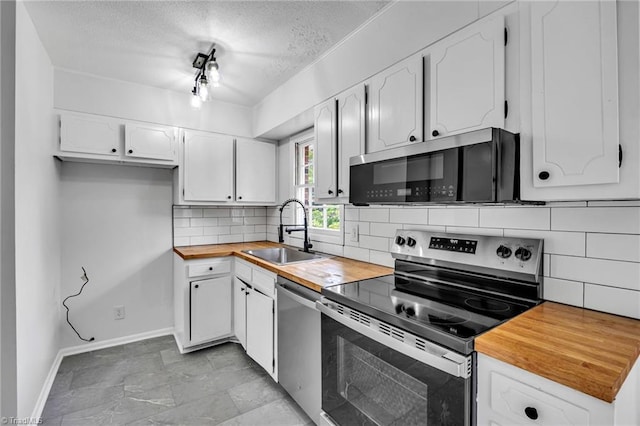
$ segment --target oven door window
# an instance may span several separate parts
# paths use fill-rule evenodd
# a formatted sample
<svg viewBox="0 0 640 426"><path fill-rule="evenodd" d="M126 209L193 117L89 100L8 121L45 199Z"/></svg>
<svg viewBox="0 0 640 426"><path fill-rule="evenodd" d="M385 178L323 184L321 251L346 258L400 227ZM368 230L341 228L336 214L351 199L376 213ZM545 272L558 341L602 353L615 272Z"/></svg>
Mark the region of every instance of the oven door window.
<svg viewBox="0 0 640 426"><path fill-rule="evenodd" d="M455 377L400 353L360 334L322 314L322 409L340 425L466 425L470 423L471 379Z"/></svg>

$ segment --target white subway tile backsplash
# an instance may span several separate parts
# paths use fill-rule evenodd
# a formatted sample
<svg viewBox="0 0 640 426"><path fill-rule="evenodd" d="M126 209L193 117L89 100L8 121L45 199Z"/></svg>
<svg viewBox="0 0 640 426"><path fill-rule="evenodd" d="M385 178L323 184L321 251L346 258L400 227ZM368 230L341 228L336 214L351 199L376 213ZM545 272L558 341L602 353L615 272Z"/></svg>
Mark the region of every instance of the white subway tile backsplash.
<svg viewBox="0 0 640 426"><path fill-rule="evenodd" d="M390 209L390 222L405 224L420 224L428 222L428 208L396 208L394 209Z"/></svg>
<svg viewBox="0 0 640 426"><path fill-rule="evenodd" d="M188 218L174 218L173 221L174 227L177 228L182 228L189 227L190 225L190 219Z"/></svg>
<svg viewBox="0 0 640 426"><path fill-rule="evenodd" d="M588 207L586 208L556 208L552 209L551 222L551 230L557 230L611 233L634 234L640 234L640 209L632 207Z"/></svg>
<svg viewBox="0 0 640 426"><path fill-rule="evenodd" d="M192 218L191 217L190 222L191 227L200 227L211 226L215 226L219 223L217 218Z"/></svg>
<svg viewBox="0 0 640 426"><path fill-rule="evenodd" d="M481 208L479 222L480 227L527 229L550 230L550 208L534 207L512 207L506 208L492 207Z"/></svg>
<svg viewBox="0 0 640 426"><path fill-rule="evenodd" d="M370 225L369 234L373 236L390 237L388 238L394 237L397 229L402 229L402 225L393 223L392 224L388 223L371 223Z"/></svg>
<svg viewBox="0 0 640 426"><path fill-rule="evenodd" d="M245 217L244 219L244 223L248 225L264 225L267 223L266 220L266 216L255 216L253 217Z"/></svg>
<svg viewBox="0 0 640 426"><path fill-rule="evenodd" d="M243 240L244 242L257 241L264 241L266 238L266 232L257 232L255 233L247 233L243 234Z"/></svg>
<svg viewBox="0 0 640 426"><path fill-rule="evenodd" d="M350 258L363 261L368 262L370 258L369 255L369 250L357 247L348 246L344 246L344 256Z"/></svg>
<svg viewBox="0 0 640 426"><path fill-rule="evenodd" d="M393 268L394 266L394 260L391 255L388 251L382 251L370 250L369 262Z"/></svg>
<svg viewBox="0 0 640 426"><path fill-rule="evenodd" d="M589 284L585 284L584 295L584 307L597 310L640 319L640 291L636 291L604 286Z"/></svg>
<svg viewBox="0 0 640 426"><path fill-rule="evenodd" d="M345 206L344 217L345 221L359 221L359 209L351 206Z"/></svg>
<svg viewBox="0 0 640 426"><path fill-rule="evenodd" d="M200 245L217 244L218 242L218 237L216 236L200 236L196 237L191 237L190 245Z"/></svg>
<svg viewBox="0 0 640 426"><path fill-rule="evenodd" d="M216 235L229 234L230 232L229 227L227 226L215 226L213 227L204 227L203 230L203 235L206 235L211 236Z"/></svg>
<svg viewBox="0 0 640 426"><path fill-rule="evenodd" d="M359 245L361 248L365 248L370 249L382 251L389 251L389 245L391 240L390 238L362 235L360 238Z"/></svg>
<svg viewBox="0 0 640 426"><path fill-rule="evenodd" d="M198 236L203 235L203 228L175 228L174 231L174 236L177 237L185 237Z"/></svg>
<svg viewBox="0 0 640 426"><path fill-rule="evenodd" d="M243 242L244 240L243 235L241 234L232 234L230 235L220 235L219 238L219 243L230 243Z"/></svg>
<svg viewBox="0 0 640 426"><path fill-rule="evenodd" d="M230 209L228 208L206 208L208 209L203 209L203 217L226 217L230 216Z"/></svg>
<svg viewBox="0 0 640 426"><path fill-rule="evenodd" d="M175 247L183 246L187 246L191 245L190 241L190 237L174 237L174 243L173 243Z"/></svg>
<svg viewBox="0 0 640 426"><path fill-rule="evenodd" d="M222 218L218 218L218 225L223 225L228 226L232 225L239 226L245 223L244 221L244 217L220 217Z"/></svg>
<svg viewBox="0 0 640 426"><path fill-rule="evenodd" d="M551 256L548 254L543 254L543 275L544 277L548 277L550 276Z"/></svg>
<svg viewBox="0 0 640 426"><path fill-rule="evenodd" d="M335 256L344 256L343 246L341 245L315 241L313 244L314 245L313 250Z"/></svg>
<svg viewBox="0 0 640 426"><path fill-rule="evenodd" d="M576 256L585 256L585 233L579 232L545 231L527 230L504 229L504 237L516 237L544 239L544 253Z"/></svg>
<svg viewBox="0 0 640 426"><path fill-rule="evenodd" d="M266 233L267 231L267 225L255 225L254 228L254 232L259 233ZM274 231L275 233L275 230Z"/></svg>
<svg viewBox="0 0 640 426"><path fill-rule="evenodd" d="M578 306L583 306L584 287L584 283L580 282L550 278L544 278L543 289L543 299Z"/></svg>
<svg viewBox="0 0 640 426"><path fill-rule="evenodd" d="M599 258L637 262L640 262L640 235L613 234L587 233L587 257Z"/></svg>
<svg viewBox="0 0 640 426"><path fill-rule="evenodd" d="M476 227L478 226L478 208L456 209L433 209L429 209L429 220L428 224L431 225L467 226Z"/></svg>
<svg viewBox="0 0 640 426"><path fill-rule="evenodd" d="M468 227L446 226L445 229L446 232L462 234L480 235L503 236L504 230L496 228L488 228Z"/></svg>
<svg viewBox="0 0 640 426"><path fill-rule="evenodd" d="M411 230L421 230L431 232L443 232L447 231L445 226L433 225L422 225L408 224L404 224L403 226L402 224L402 229Z"/></svg>
<svg viewBox="0 0 640 426"><path fill-rule="evenodd" d="M188 218L192 217L193 211L192 213L192 209L184 208L174 208L174 214L173 212L174 217L179 218Z"/></svg>
<svg viewBox="0 0 640 426"><path fill-rule="evenodd" d="M612 286L640 291L640 263L607 260L567 256L551 255L551 263L550 276L557 278Z"/></svg>
<svg viewBox="0 0 640 426"><path fill-rule="evenodd" d="M367 208L365 209L360 209L359 214L359 220L367 222L389 222L389 208Z"/></svg>

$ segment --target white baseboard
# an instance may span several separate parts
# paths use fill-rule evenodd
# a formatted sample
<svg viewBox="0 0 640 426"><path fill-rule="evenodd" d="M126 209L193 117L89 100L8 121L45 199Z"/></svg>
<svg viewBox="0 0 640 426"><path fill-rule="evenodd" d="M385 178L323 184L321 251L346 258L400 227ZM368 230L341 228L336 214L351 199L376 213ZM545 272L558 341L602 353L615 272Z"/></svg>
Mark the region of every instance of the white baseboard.
<svg viewBox="0 0 640 426"><path fill-rule="evenodd" d="M73 355L135 342L161 336L172 335L174 331L173 327L156 330L123 337L116 338L103 341L65 348L59 350L53 362L39 396L31 416L33 418L40 418L62 360L66 356Z"/></svg>

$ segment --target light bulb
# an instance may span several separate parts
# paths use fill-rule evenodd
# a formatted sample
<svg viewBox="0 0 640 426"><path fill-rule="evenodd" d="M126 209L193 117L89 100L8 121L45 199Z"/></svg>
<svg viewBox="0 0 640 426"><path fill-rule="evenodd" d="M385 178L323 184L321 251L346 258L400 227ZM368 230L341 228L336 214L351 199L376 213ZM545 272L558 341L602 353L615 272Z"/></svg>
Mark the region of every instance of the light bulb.
<svg viewBox="0 0 640 426"><path fill-rule="evenodd" d="M194 108L200 108L202 103L202 102L198 94L197 86L196 88L194 85L194 87L191 93L192 93L191 100L191 106Z"/></svg>
<svg viewBox="0 0 640 426"><path fill-rule="evenodd" d="M210 80L214 83L219 82L221 78L221 76L219 70L219 66L215 60L207 63L207 71L209 75ZM220 87L218 86L213 86L216 87Z"/></svg>
<svg viewBox="0 0 640 426"><path fill-rule="evenodd" d="M208 81L207 80L206 76L203 74L200 78L198 92L201 100L203 101L207 101L209 97Z"/></svg>

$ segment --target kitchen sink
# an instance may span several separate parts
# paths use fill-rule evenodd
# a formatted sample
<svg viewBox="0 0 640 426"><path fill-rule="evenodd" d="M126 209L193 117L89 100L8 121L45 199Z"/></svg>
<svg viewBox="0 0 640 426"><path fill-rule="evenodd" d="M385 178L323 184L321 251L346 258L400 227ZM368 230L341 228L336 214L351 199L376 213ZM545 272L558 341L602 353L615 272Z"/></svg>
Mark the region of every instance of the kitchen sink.
<svg viewBox="0 0 640 426"><path fill-rule="evenodd" d="M243 250L242 252L254 256L271 263L279 265L285 265L295 263L311 261L325 258L327 257L317 254L304 252L296 249L285 247L279 247L277 248L270 248L251 250Z"/></svg>

